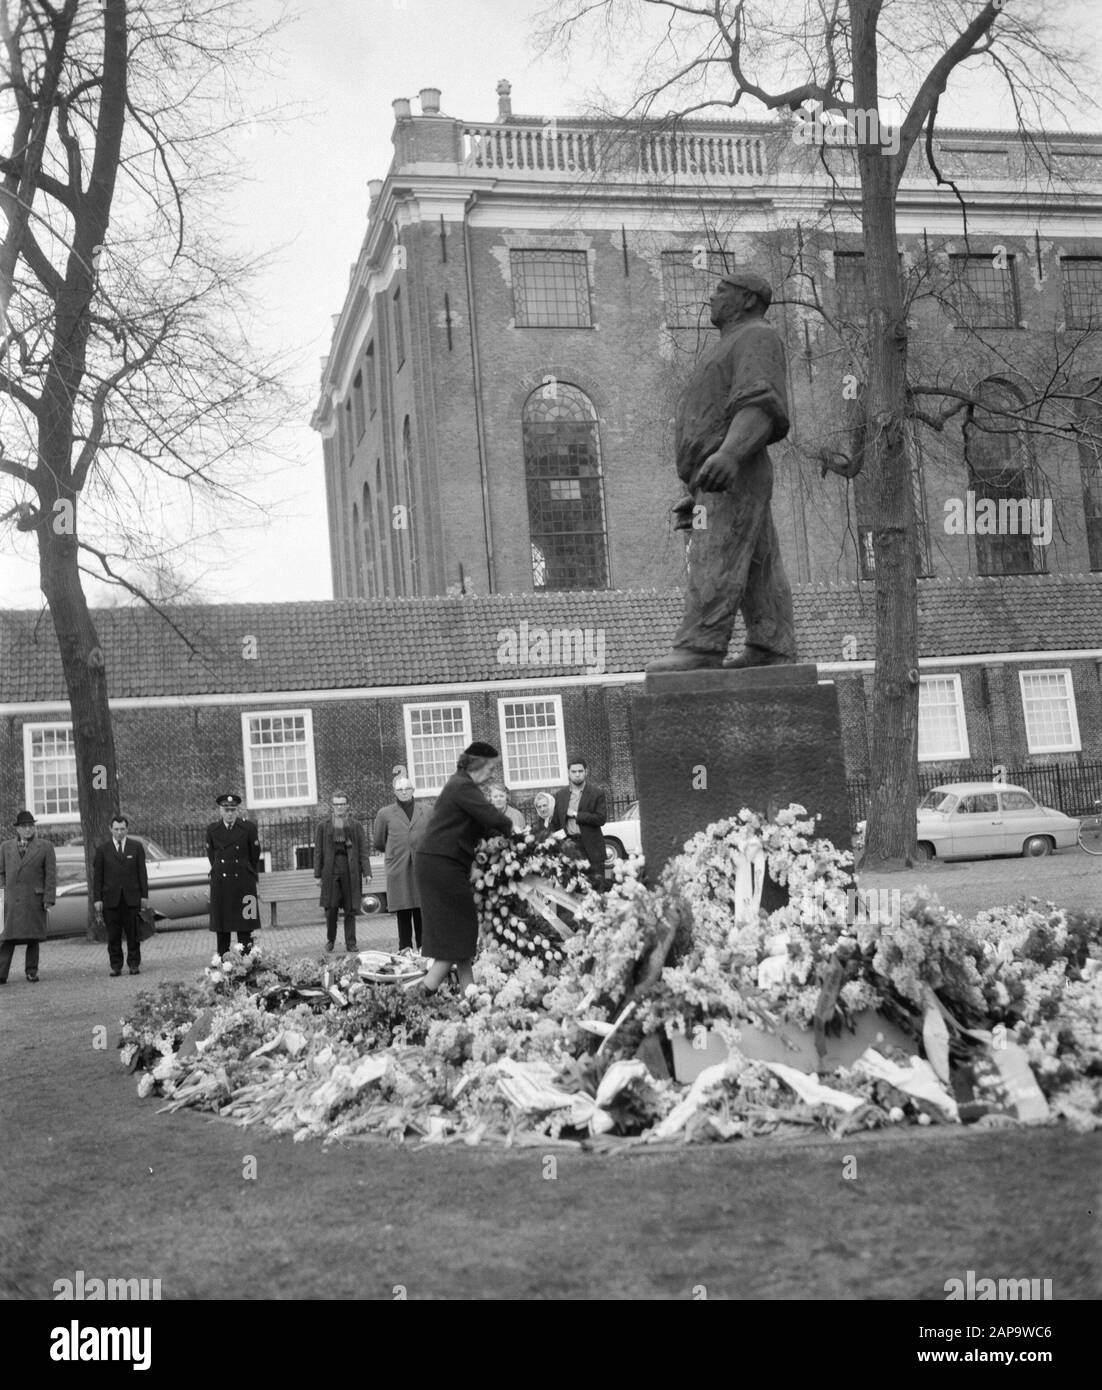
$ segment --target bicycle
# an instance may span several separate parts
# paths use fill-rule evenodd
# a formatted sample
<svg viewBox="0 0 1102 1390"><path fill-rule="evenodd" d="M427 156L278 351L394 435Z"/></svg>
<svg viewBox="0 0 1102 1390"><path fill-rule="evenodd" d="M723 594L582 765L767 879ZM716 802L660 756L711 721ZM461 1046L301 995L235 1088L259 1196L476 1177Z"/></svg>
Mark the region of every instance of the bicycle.
<svg viewBox="0 0 1102 1390"><path fill-rule="evenodd" d="M1102 857L1102 799L1093 801L1094 806L1099 809L1097 813L1083 818L1080 823L1077 839L1079 847L1089 854Z"/></svg>

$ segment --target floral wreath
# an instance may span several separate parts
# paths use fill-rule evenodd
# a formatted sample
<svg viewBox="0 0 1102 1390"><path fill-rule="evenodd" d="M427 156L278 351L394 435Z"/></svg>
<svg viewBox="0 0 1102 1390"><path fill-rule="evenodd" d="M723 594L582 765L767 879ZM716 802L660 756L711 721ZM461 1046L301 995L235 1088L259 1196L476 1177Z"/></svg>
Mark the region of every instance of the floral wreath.
<svg viewBox="0 0 1102 1390"><path fill-rule="evenodd" d="M536 961L546 969L555 969L564 959L565 939L574 932L569 917L589 898L599 897L577 860L563 853L552 840L537 844L532 831L520 836L490 838L477 850L471 873L475 901L483 936L492 940L515 962Z"/></svg>

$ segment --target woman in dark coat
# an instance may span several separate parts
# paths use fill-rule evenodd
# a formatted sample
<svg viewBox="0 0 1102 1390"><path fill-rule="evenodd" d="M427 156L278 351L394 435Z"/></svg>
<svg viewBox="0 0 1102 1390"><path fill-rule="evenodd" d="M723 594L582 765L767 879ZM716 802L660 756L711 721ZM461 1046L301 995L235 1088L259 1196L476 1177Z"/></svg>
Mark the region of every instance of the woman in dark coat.
<svg viewBox="0 0 1102 1390"><path fill-rule="evenodd" d="M477 845L484 837L512 834L512 822L486 799L479 787L491 777L498 752L492 745L474 741L459 757L456 770L439 795L415 856L415 876L423 917L423 954L435 961L421 984L427 992L435 992L455 965L461 993L473 982L472 961L477 948L478 921L469 874Z"/></svg>
<svg viewBox="0 0 1102 1390"><path fill-rule="evenodd" d="M53 844L36 838L35 819L29 811L21 810L15 819L16 839L0 843L0 895L3 899L3 930L0 936L0 984L7 981L15 945L25 944L25 973L28 982L38 982L39 944L47 936L47 910L54 905L56 896L56 856Z"/></svg>

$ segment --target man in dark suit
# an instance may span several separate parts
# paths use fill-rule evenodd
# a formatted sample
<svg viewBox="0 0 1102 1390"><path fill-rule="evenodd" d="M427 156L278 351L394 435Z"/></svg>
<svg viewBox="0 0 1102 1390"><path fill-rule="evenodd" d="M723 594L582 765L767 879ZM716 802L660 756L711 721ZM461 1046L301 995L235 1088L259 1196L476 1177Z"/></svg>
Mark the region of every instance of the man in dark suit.
<svg viewBox="0 0 1102 1390"><path fill-rule="evenodd" d="M604 887L605 847L600 828L607 820L606 797L604 789L588 782L588 770L586 760L576 756L571 758L568 768L569 785L555 794L555 811L552 823L553 830L564 830L568 841L578 847L590 864L589 877L595 888Z"/></svg>
<svg viewBox="0 0 1102 1390"><path fill-rule="evenodd" d="M231 933L236 932L238 941L247 953L251 946L252 933L259 928L258 877L261 859L258 828L256 823L239 815L242 799L238 794L224 793L215 799L221 810L221 818L207 826L206 852L211 864L211 885L210 930L216 932L216 949L221 956L229 950Z"/></svg>
<svg viewBox="0 0 1102 1390"><path fill-rule="evenodd" d="M96 847L93 868L93 897L95 912L105 922L111 976L120 976L123 962L122 937L126 939L126 962L131 976L140 973L139 911L149 907L149 892L144 844L128 835L128 817L116 814L111 821L111 839Z"/></svg>

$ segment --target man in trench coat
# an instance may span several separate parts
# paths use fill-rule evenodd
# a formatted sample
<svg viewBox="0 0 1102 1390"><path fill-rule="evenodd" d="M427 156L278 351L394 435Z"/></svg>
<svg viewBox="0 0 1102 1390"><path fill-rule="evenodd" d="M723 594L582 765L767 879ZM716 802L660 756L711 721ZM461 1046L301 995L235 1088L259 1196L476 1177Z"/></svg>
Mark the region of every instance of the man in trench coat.
<svg viewBox="0 0 1102 1390"><path fill-rule="evenodd" d="M398 775L393 782L395 801L381 810L374 821L373 846L376 852L385 854L387 906L397 917L400 950L411 948L415 939L418 952L421 946L422 932L420 904L414 872L413 859L430 817L430 810L425 804L416 802L414 785L408 776Z"/></svg>
<svg viewBox="0 0 1102 1390"><path fill-rule="evenodd" d="M0 934L0 984L6 984L16 944L25 944L25 971L28 982L37 982L40 943L47 935L47 909L54 905L56 896L56 856L53 844L37 838L35 818L28 810L21 810L15 819L16 838L0 843L0 892L3 896L3 930Z"/></svg>
<svg viewBox="0 0 1102 1390"><path fill-rule="evenodd" d="M257 824L240 815L241 796L225 792L215 799L221 810L221 818L207 826L206 852L211 865L210 906L210 929L216 933L218 955L223 955L229 950L231 933L236 932L237 938L246 951L250 949L252 933L259 928L258 876L261 856Z"/></svg>
<svg viewBox="0 0 1102 1390"><path fill-rule="evenodd" d="M362 824L348 813L348 796L341 790L333 790L330 801L332 815L318 823L315 838L314 877L320 880L320 903L326 913L326 949L332 951L335 947L338 916L343 907L345 948L349 952L359 951L356 936L356 915L361 905L362 879L371 880L370 862Z"/></svg>

